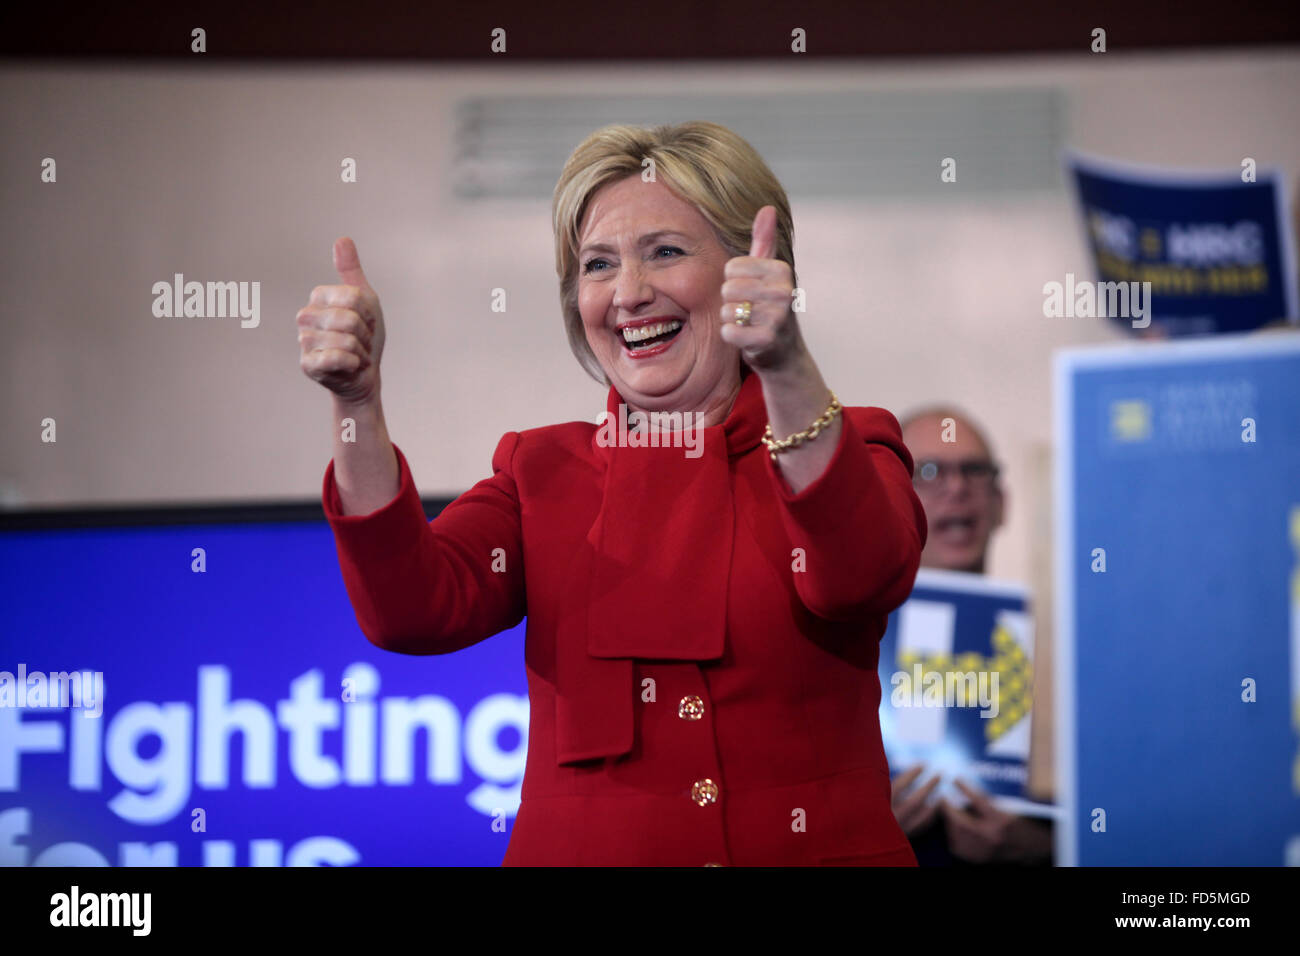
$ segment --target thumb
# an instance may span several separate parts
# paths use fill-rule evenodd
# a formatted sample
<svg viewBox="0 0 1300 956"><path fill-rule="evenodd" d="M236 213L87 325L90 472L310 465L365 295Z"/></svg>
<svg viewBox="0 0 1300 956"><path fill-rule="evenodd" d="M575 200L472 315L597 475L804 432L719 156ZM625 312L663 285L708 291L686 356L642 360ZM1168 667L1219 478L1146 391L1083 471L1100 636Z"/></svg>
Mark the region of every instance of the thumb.
<svg viewBox="0 0 1300 956"><path fill-rule="evenodd" d="M973 810L977 810L982 814L987 814L996 809L986 795L977 789L970 786L959 778L954 778L954 783L970 801Z"/></svg>
<svg viewBox="0 0 1300 956"><path fill-rule="evenodd" d="M753 223L751 245L749 257L769 259L774 257L776 250L776 227L777 217L775 207L769 205L761 208L756 215Z"/></svg>
<svg viewBox="0 0 1300 956"><path fill-rule="evenodd" d="M344 284L370 288L369 283L364 274L354 242L348 237L343 237L336 240L333 249L334 266Z"/></svg>

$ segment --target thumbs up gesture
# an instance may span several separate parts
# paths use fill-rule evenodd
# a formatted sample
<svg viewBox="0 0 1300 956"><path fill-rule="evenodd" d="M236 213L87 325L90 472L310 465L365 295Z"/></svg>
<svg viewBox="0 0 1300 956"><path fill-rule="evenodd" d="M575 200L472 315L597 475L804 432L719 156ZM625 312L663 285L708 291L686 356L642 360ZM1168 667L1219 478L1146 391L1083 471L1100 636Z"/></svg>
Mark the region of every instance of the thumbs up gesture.
<svg viewBox="0 0 1300 956"><path fill-rule="evenodd" d="M732 258L725 265L722 289L721 334L724 341L739 348L746 363L757 372L777 370L785 367L802 352L804 347L792 309L793 273L790 264L775 258L777 216L775 206L761 207L754 219L750 253L746 256ZM737 324L737 307L743 303L750 304L750 314L743 324Z"/></svg>
<svg viewBox="0 0 1300 956"><path fill-rule="evenodd" d="M298 337L301 351L300 366L308 377L322 385L348 404L363 404L376 400L379 395L379 364L385 337L382 309L377 295L365 278L353 240L345 237L336 240L333 250L334 265L342 284L318 286L312 290L308 304L297 313Z"/></svg>

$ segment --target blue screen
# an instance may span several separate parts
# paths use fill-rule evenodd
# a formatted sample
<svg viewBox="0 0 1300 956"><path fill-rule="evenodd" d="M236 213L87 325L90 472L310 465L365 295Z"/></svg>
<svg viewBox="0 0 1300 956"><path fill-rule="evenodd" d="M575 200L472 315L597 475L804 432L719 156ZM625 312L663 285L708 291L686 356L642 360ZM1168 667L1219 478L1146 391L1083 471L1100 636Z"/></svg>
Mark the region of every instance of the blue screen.
<svg viewBox="0 0 1300 956"><path fill-rule="evenodd" d="M330 528L323 521L10 532L0 533L0 567L5 593L0 663L12 695L22 668L26 697L0 707L0 865L498 865L505 852L524 769L528 720L522 625L449 656L402 656L374 648L359 630L343 585ZM34 694L41 674L50 692L75 671L83 677L79 701L69 678L61 693Z"/></svg>

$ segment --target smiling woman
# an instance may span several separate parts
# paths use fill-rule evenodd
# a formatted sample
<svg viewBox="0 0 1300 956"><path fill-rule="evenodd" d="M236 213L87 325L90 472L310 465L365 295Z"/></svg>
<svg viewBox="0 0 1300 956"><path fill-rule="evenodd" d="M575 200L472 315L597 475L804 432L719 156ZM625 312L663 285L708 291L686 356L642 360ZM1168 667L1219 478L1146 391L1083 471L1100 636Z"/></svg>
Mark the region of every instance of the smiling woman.
<svg viewBox="0 0 1300 956"><path fill-rule="evenodd" d="M586 345L612 386L634 407L681 407L702 409L707 426L722 421L740 385L740 366L733 348L718 335L724 267L732 257L702 214L661 182L631 176L603 187L587 207L580 230L582 271L576 280L576 303Z"/></svg>
<svg viewBox="0 0 1300 956"><path fill-rule="evenodd" d="M553 220L562 312L571 347L585 371L609 387L605 411L617 422L691 422L701 441L654 440L582 421L505 434L493 455L493 473L427 522L406 459L389 439L378 394L384 316L348 239L336 242L335 262L344 284L317 288L299 318L303 370L334 393L335 456L325 473L323 497L350 597L363 633L380 647L415 655L453 652L528 619L525 661L530 702L527 767L505 864L659 865L868 863L913 865L916 860L894 818L878 720L877 655L887 616L910 592L926 536L925 516L911 482L912 462L893 416L884 409L841 407L805 347L790 303L795 284L790 211L784 190L747 142L715 123L649 128L618 126L598 130L573 152L555 189ZM355 441L343 441L338 421L356 422Z"/></svg>

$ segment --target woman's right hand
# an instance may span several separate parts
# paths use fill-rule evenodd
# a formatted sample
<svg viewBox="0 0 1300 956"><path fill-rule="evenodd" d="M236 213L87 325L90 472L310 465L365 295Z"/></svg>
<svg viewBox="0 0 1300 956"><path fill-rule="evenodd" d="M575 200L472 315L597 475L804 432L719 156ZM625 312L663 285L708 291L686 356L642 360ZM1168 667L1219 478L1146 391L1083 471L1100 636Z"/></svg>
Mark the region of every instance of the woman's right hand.
<svg viewBox="0 0 1300 956"><path fill-rule="evenodd" d="M312 290L308 304L297 313L298 337L301 349L300 366L306 375L332 392L346 404L365 404L378 399L380 389L379 366L385 338L383 315L378 296L365 278L353 240L344 237L336 240L333 250L334 265L343 284L318 286Z"/></svg>

